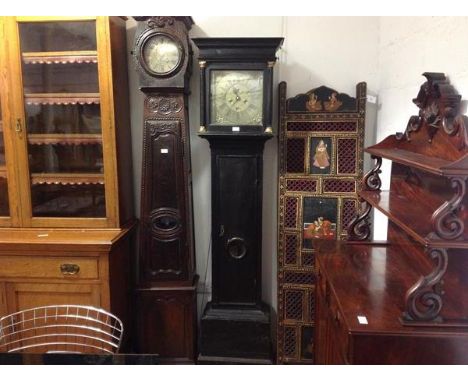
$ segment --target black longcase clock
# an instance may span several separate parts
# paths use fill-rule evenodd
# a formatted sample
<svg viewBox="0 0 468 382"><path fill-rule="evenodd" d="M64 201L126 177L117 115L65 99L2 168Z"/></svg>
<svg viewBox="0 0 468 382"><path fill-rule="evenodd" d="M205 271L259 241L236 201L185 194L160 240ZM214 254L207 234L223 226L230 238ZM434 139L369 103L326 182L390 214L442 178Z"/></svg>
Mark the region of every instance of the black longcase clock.
<svg viewBox="0 0 468 382"><path fill-rule="evenodd" d="M199 137L209 140L211 151L212 188L212 298L205 308L201 319L199 347L199 362L224 362L265 363L271 362L270 307L261 300L262 209L263 151L265 142L272 137L272 92L273 70L276 59L276 53L282 42L283 38L194 38L194 43L199 49L201 100Z"/></svg>
<svg viewBox="0 0 468 382"><path fill-rule="evenodd" d="M139 77L140 90L144 93L142 183L138 275L136 294L138 311L137 315L138 351L142 353L156 353L165 360L195 361L196 321L196 295L197 277L195 273L195 263L193 230L188 107L189 79L191 72L192 49L187 35L193 23L191 17L142 16L134 18L138 21L133 54Z"/></svg>

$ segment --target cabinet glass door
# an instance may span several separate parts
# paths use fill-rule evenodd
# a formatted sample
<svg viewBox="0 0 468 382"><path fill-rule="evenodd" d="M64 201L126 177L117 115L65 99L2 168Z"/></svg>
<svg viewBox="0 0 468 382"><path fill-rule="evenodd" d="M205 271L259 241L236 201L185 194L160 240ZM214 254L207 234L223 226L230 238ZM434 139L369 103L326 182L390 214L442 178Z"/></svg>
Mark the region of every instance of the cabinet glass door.
<svg viewBox="0 0 468 382"><path fill-rule="evenodd" d="M97 217L106 217L106 213L102 135L96 30L96 20L86 21L22 22L18 24L25 117L25 130L27 141L29 170L31 189L31 201L32 217L76 218Z"/></svg>
<svg viewBox="0 0 468 382"><path fill-rule="evenodd" d="M8 184L5 153L4 126L4 122L2 117L1 100L0 101L0 217L9 217L10 214L9 209Z"/></svg>

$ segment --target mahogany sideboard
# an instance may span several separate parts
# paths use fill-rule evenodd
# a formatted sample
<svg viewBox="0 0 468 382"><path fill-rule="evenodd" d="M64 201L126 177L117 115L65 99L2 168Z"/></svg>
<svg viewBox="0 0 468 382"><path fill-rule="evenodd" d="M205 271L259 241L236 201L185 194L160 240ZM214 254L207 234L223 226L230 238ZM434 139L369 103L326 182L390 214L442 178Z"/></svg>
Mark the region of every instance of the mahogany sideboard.
<svg viewBox="0 0 468 382"><path fill-rule="evenodd" d="M413 101L419 109L419 114L410 118L405 132L389 136L381 142L364 150L375 160L375 167L364 177L362 188L358 193L361 204L360 212L348 227L348 243L338 243L319 241L313 242L317 251L316 268L318 282L316 307L317 311L316 350L316 363L463 364L468 363L468 217L466 208L468 204L468 135L466 117L460 114L460 96L443 73L423 73L427 80ZM389 219L386 244L368 241L371 235L369 216L372 208L376 208ZM383 159L392 160L390 190L380 190L382 184L379 174Z"/></svg>

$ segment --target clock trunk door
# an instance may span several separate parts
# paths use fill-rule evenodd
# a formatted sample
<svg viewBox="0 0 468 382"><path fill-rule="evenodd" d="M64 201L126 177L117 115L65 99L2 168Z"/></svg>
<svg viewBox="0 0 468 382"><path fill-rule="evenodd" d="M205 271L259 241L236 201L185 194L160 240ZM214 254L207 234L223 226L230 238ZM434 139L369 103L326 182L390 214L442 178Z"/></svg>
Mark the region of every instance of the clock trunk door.
<svg viewBox="0 0 468 382"><path fill-rule="evenodd" d="M222 154L216 155L215 160L218 170L214 172L214 179L217 190L214 195L215 207L213 219L219 230L214 236L213 275L214 291L213 304L227 305L238 304L253 305L257 303L258 294L259 270L258 262L261 237L259 230L261 222L259 199L260 192L259 183L262 163L260 157L256 155L247 155Z"/></svg>

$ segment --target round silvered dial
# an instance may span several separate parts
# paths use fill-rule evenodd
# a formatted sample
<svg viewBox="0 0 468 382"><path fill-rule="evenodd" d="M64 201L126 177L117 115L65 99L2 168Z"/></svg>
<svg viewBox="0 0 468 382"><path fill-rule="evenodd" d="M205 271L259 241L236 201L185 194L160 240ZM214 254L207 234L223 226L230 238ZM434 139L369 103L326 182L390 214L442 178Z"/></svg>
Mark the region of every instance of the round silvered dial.
<svg viewBox="0 0 468 382"><path fill-rule="evenodd" d="M178 66L181 60L182 52L178 43L167 35L159 34L149 37L143 47L143 59L149 70L159 75L167 74L175 70Z"/></svg>

